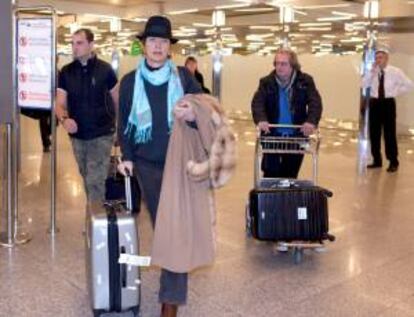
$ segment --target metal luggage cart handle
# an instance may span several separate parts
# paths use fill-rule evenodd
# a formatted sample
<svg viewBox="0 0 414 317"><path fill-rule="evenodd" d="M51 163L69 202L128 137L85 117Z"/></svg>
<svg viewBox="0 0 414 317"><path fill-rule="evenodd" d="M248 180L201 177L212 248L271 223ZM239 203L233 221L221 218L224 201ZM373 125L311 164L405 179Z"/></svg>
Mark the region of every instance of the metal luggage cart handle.
<svg viewBox="0 0 414 317"><path fill-rule="evenodd" d="M282 128L289 128L299 130L304 126L302 125L297 125L291 124L293 125L285 124L269 124L269 128L273 129ZM319 137L319 129L317 128L316 127L315 132L313 135ZM262 136L259 128L257 128L257 130L258 136ZM264 136L266 136L265 134Z"/></svg>
<svg viewBox="0 0 414 317"><path fill-rule="evenodd" d="M317 184L318 168L318 156L320 144L320 134L318 128L312 136L282 135L275 136L273 135L263 135L258 128L258 131L255 148L254 186L259 189L260 185L260 180L261 160L259 159L262 154L308 154L312 155L312 180L315 185ZM280 128L301 129L303 125L272 124L269 124L269 128L274 129Z"/></svg>

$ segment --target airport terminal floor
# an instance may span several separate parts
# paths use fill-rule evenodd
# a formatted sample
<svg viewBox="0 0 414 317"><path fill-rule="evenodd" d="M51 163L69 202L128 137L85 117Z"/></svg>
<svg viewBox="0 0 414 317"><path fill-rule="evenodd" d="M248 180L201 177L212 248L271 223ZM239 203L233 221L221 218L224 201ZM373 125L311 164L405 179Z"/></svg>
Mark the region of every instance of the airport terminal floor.
<svg viewBox="0 0 414 317"><path fill-rule="evenodd" d="M281 254L276 252L272 243L259 242L245 236L245 205L253 177L253 155L255 136L253 125L248 121L234 121L233 126L238 136L239 159L236 173L230 184L216 192L217 203L218 251L214 266L198 270L191 274L188 305L179 310L180 317L271 317L327 316L331 317L350 316L405 317L414 316L414 232L413 228L414 218L412 195L414 188L414 140L407 137L400 139L400 168L397 173L387 173L385 169L370 170L360 176L357 172L357 143L354 133L322 129L323 141L320 153L319 184L332 190L335 195L329 200L330 232L338 238L332 243L327 242L325 252L306 251L302 263L295 265L291 253ZM49 222L49 174L50 154L42 152L37 122L23 117L22 122L22 147L20 185L20 220L22 228L31 232L33 239L29 243L10 249L0 248L0 316L8 317L91 316L86 288L83 226L85 213L85 200L80 179L67 136L58 128L57 218L60 231L53 240L47 233ZM159 270L153 268L142 270L142 317L159 317L157 298ZM144 209L139 218L142 254L149 254L152 235L148 213ZM301 177L309 175L310 165L306 160Z"/></svg>

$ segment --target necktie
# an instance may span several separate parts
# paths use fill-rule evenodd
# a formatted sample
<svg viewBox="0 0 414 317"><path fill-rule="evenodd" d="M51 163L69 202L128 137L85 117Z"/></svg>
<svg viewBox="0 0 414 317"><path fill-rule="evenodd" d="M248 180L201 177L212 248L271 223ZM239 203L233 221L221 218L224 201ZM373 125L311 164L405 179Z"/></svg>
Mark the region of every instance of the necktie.
<svg viewBox="0 0 414 317"><path fill-rule="evenodd" d="M380 72L379 79L378 94L378 98L380 99L384 99L385 97L384 80L384 70L381 70Z"/></svg>

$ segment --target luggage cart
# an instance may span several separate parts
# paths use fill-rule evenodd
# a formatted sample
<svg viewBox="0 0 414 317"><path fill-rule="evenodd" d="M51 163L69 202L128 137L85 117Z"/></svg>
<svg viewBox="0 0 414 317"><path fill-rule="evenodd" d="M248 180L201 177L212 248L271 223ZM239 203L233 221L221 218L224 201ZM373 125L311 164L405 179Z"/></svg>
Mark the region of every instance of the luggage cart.
<svg viewBox="0 0 414 317"><path fill-rule="evenodd" d="M293 184L302 185L317 185L318 177L318 156L320 145L320 135L318 129L312 136L302 136L299 134L275 136L271 135L262 135L259 130L256 141L255 148L254 171L254 189L273 188L280 188L289 187ZM312 158L312 180L277 178L263 178L261 170L261 162L264 154L297 154L310 155ZM324 246L323 241L292 241L286 242L276 241L278 245L293 250L294 260L296 264L301 262L303 255L304 249L322 249ZM250 216L249 201L246 206L246 235L252 237L249 218ZM303 126L299 125L291 125L269 124L270 129L286 128L298 130ZM330 241L334 241L335 237L327 232L326 239Z"/></svg>

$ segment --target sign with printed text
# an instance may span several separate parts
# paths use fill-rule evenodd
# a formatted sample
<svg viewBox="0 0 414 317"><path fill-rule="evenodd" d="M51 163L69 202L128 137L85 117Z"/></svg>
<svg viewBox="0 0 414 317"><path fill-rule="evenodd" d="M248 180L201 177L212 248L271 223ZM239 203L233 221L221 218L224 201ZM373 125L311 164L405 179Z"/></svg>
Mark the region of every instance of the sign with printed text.
<svg viewBox="0 0 414 317"><path fill-rule="evenodd" d="M34 19L30 18L20 18L17 23L17 99L19 107L42 109L52 109L52 57L53 42L52 39L52 18L40 18Z"/></svg>

